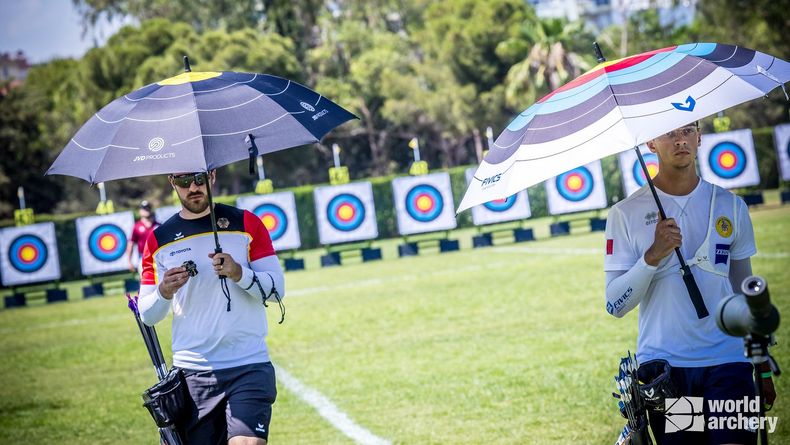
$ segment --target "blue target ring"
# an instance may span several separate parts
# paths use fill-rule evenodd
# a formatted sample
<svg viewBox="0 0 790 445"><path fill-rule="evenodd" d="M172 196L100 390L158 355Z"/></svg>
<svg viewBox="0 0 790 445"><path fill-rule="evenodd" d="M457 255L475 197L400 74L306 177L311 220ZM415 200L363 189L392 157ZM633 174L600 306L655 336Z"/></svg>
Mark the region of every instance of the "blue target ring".
<svg viewBox="0 0 790 445"><path fill-rule="evenodd" d="M14 239L9 248L8 253L8 257L11 265L20 272L25 273L33 273L41 269L48 259L48 250L46 244L40 237L30 234L24 234Z"/></svg>
<svg viewBox="0 0 790 445"><path fill-rule="evenodd" d="M272 240L275 241L281 238L285 233L288 227L288 218L282 208L275 204L271 203L267 203L257 206L252 212L261 220L268 231Z"/></svg>
<svg viewBox="0 0 790 445"><path fill-rule="evenodd" d="M411 188L406 197L405 207L409 215L418 222L429 222L434 220L442 213L444 205L442 196L438 189L431 185L427 184L421 184Z"/></svg>
<svg viewBox="0 0 790 445"><path fill-rule="evenodd" d="M569 201L576 202L582 201L591 195L594 187L594 183L591 172L585 167L578 167L556 177L555 183L558 193L565 199Z"/></svg>
<svg viewBox="0 0 790 445"><path fill-rule="evenodd" d="M365 221L365 207L363 203L357 196L347 193L342 193L332 198L327 206L327 218L329 223L337 230L348 232L355 230Z"/></svg>
<svg viewBox="0 0 790 445"><path fill-rule="evenodd" d="M644 171L638 159L636 159L632 167L632 176L634 180L640 187L645 185L647 183ZM658 172L659 164L657 155L653 153L649 153L647 154L643 154L643 159L649 171L653 174Z"/></svg>
<svg viewBox="0 0 790 445"><path fill-rule="evenodd" d="M88 248L91 254L97 259L104 262L112 262L117 260L122 257L125 252L127 244L126 234L118 225L107 223L100 225L93 230L88 238Z"/></svg>
<svg viewBox="0 0 790 445"><path fill-rule="evenodd" d="M514 194L504 199L490 201L483 204L485 208L491 211L496 212L504 212L512 208L515 203L517 199L517 195Z"/></svg>
<svg viewBox="0 0 790 445"><path fill-rule="evenodd" d="M738 144L728 141L718 143L714 146L709 155L708 160L709 165L714 174L725 179L731 179L736 177L743 173L746 168L747 163L747 159L745 151Z"/></svg>

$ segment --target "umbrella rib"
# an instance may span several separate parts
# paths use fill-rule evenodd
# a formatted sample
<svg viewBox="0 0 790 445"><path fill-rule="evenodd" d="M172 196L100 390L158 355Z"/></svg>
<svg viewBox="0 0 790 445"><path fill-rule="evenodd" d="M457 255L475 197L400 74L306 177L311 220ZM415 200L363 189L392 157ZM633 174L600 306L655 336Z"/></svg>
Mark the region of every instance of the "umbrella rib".
<svg viewBox="0 0 790 445"><path fill-rule="evenodd" d="M166 118L156 119L141 119L125 117L115 121L108 121L104 119L97 113L96 116L99 120L105 123L110 124L118 123L126 120L130 121L147 123L162 122L181 118L197 112L209 112L224 111L244 106L264 96L266 94L263 93L249 100L242 103L222 108L204 109L196 108L190 111L180 115Z"/></svg>
<svg viewBox="0 0 790 445"><path fill-rule="evenodd" d="M132 99L127 96L129 95L124 95L124 98L132 102L136 102L144 100L154 100L161 101L180 98L190 95L194 95L200 93L209 93L219 91L241 84L249 83L253 81L257 78L258 74L256 72L252 78L246 81L238 81L228 85L218 88L211 90L193 91L180 95L170 97L158 98L150 97L146 96L139 99ZM284 90L280 92L272 94L273 95L281 94Z"/></svg>
<svg viewBox="0 0 790 445"><path fill-rule="evenodd" d="M304 111L299 112L288 112L270 121L259 126L247 129L234 132L225 133L209 134L201 134L183 141L178 142L171 145L174 146L180 145L198 138L205 137L218 137L227 136L245 133L249 133L250 131L259 129L269 125L279 120L288 115L304 113Z"/></svg>
<svg viewBox="0 0 790 445"><path fill-rule="evenodd" d="M108 144L102 147L92 148L86 147L82 145L72 138L71 141L80 148L89 151L98 151L103 150L110 147L114 147L123 149L134 150L140 150L140 147L131 147L112 144Z"/></svg>

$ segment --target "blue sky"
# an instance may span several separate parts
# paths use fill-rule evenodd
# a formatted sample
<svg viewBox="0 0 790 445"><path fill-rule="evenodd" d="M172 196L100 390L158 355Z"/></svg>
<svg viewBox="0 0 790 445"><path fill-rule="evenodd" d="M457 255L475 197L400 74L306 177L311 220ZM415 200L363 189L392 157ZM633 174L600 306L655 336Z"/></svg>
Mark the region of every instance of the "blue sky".
<svg viewBox="0 0 790 445"><path fill-rule="evenodd" d="M123 24L118 20L111 23L106 22L99 24L98 29L91 31L83 38L79 15L71 0L0 0L0 52L9 52L24 51L30 61L35 63L49 60L58 57L81 57L95 42L101 44Z"/></svg>

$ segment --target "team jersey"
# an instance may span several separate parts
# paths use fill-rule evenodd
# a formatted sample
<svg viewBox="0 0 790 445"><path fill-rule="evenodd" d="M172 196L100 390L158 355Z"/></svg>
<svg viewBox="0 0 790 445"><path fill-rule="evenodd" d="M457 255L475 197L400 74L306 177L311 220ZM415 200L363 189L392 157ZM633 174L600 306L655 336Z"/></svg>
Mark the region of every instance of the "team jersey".
<svg viewBox="0 0 790 445"><path fill-rule="evenodd" d="M273 294L272 289L279 288L278 293L283 296L282 273L269 234L260 219L250 212L217 203L215 210L220 244L224 253L230 254L242 267L242 277L238 283L226 278L231 301L227 301L209 256L214 250L215 245L209 216L188 220L176 214L155 230L146 243L142 261L141 300L141 317L146 324L152 324L162 320L170 307L173 313L172 330L173 364L179 367L198 370L221 369L270 361L265 340L268 331L264 300ZM189 278L185 285L176 292L172 300L166 300L159 294L158 285L167 269L182 266L189 259L197 265L198 275ZM252 281L256 276L261 286Z"/></svg>
<svg viewBox="0 0 790 445"><path fill-rule="evenodd" d="M657 190L668 218L674 218L682 234L681 254L690 266L710 315L702 319L698 318L679 270L680 264L674 252L660 262L645 295L639 303L639 327L637 354L641 362L657 359L667 360L672 366L687 367L713 366L724 363L745 361L742 339L725 335L716 325L714 313L721 299L733 293L728 274L731 261L749 258L756 253L753 230L747 208L743 200L729 192L700 179L699 184L689 195L678 197ZM655 202L649 189L645 186L610 209L606 229L606 251L604 266L606 272L630 270L643 256L653 243L658 216Z"/></svg>

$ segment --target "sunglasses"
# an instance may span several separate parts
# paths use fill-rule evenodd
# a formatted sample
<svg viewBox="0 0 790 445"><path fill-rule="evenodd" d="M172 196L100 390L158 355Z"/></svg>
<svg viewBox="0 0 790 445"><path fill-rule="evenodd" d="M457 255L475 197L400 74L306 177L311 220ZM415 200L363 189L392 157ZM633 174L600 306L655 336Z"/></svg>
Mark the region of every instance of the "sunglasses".
<svg viewBox="0 0 790 445"><path fill-rule="evenodd" d="M661 136L667 138L674 139L680 136L684 138L687 138L697 134L698 130L697 126L687 126L682 128L671 131Z"/></svg>
<svg viewBox="0 0 790 445"><path fill-rule="evenodd" d="M198 186L206 185L206 179L207 175L203 172L193 173L178 175L170 175L174 185L181 188L189 188L193 182Z"/></svg>

